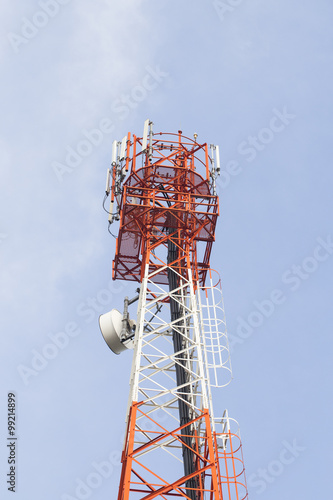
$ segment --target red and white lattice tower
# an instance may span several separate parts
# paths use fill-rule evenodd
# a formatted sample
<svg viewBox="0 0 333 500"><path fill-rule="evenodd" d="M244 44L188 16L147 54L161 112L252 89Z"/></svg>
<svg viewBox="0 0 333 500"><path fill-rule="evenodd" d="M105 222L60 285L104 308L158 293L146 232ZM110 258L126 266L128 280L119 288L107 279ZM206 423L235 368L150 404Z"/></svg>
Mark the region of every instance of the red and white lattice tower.
<svg viewBox="0 0 333 500"><path fill-rule="evenodd" d="M106 197L110 196L109 224L119 220L119 229L113 266L113 279L136 281L139 285L139 296L131 300L125 297L123 314L114 310L100 317L100 324L103 335L111 349L117 353L133 347L134 353L130 381L130 389L118 500L143 500L181 498L193 500L240 500L248 498L238 425L225 411L222 417L216 418L213 412L212 387L224 387L231 380L231 368L219 275L210 268L210 258L219 208L215 182L220 169L218 146L201 144L182 135L181 130L177 134L153 133L153 123L146 120L142 138L129 134L121 142L113 141L112 164L107 176ZM129 320L128 307L138 299L137 321Z"/></svg>

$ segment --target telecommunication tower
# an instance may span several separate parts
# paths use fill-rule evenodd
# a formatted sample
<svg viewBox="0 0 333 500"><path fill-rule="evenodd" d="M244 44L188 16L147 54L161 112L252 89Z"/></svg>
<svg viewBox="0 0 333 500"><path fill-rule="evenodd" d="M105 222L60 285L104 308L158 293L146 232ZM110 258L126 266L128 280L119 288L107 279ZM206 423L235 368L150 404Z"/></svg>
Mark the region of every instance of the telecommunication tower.
<svg viewBox="0 0 333 500"><path fill-rule="evenodd" d="M248 497L238 424L226 412L219 418L213 414L213 388L226 386L231 378L231 367L219 274L210 268L210 258L219 208L215 182L220 170L219 146L197 143L197 133L192 140L179 133L153 133L153 122L146 120L142 138L129 133L121 142L113 141L111 168L108 168L105 201L110 196L109 215L109 231L112 222L119 221L119 229L112 269L113 279L138 282L138 295L131 299L125 297L123 313L114 309L100 317L100 328L109 347L117 354L128 349L134 350L131 374L118 500L142 500L181 498L192 500L242 500ZM136 320L130 319L129 307L138 301Z"/></svg>

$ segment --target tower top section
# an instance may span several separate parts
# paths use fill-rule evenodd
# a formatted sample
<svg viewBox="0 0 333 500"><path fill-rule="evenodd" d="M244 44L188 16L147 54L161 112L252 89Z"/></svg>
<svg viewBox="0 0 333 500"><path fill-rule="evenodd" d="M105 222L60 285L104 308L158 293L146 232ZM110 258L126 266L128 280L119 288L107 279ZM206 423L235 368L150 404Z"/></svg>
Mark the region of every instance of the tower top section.
<svg viewBox="0 0 333 500"><path fill-rule="evenodd" d="M215 228L219 210L216 192L216 178L219 174L220 166L218 146L197 143L197 133L192 140L181 133L153 133L153 122L146 120L142 137L129 134L119 142L113 141L111 168L107 172L106 197L110 195L109 224L119 220L119 230L116 247L116 254L113 263L113 279L123 279L141 282L144 273L143 264L149 262L150 270L156 269L156 283L167 284L167 272L163 273L163 267L166 259L163 255L163 249L167 249L171 239L176 246L179 272L190 267L195 278L203 284L207 273L212 244L215 238Z"/></svg>

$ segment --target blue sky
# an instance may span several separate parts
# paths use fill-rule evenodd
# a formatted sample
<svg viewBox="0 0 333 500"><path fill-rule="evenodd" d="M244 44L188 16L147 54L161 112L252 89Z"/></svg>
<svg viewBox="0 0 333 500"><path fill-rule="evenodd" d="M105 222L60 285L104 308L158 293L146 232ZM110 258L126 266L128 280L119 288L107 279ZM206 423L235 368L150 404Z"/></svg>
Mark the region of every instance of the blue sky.
<svg viewBox="0 0 333 500"><path fill-rule="evenodd" d="M216 415L225 409L240 422L250 499L315 499L329 495L329 467L332 462L332 404L330 396L332 380L332 285L333 255L331 146L332 142L332 5L330 1L288 0L165 1L99 0L94 2L69 0L11 2L4 0L0 7L1 112L0 149L1 213L0 217L1 303L0 498L11 498L3 477L8 473L6 438L6 401L9 390L17 394L17 499L52 500L116 498L120 470L118 459L124 427L131 359L130 352L116 358L107 348L98 329L98 315L112 307L121 308L123 296L132 294L135 285L111 282L111 265L116 243L107 231L107 220L101 206L113 139L120 139L129 131L141 135L145 118L152 119L156 131L198 133L198 141L219 144L223 171L219 186L221 212L211 264L222 276L227 323L232 345L233 382L215 396ZM99 483L97 469L103 461L105 477ZM92 136L90 149L81 144ZM45 351L50 359L38 357Z"/></svg>

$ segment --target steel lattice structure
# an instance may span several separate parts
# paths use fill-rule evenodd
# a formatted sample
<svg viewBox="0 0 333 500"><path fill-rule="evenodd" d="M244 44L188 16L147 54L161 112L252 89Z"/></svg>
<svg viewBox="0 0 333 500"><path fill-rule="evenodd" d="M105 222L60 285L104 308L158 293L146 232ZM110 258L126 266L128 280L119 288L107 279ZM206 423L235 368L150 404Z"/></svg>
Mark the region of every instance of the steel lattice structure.
<svg viewBox="0 0 333 500"><path fill-rule="evenodd" d="M214 418L211 388L225 386L231 380L231 368L219 275L209 267L210 257L219 209L215 183L219 170L218 147L202 144L183 136L181 131L176 134L153 133L153 123L146 120L142 138L129 135L120 142L113 142L112 167L108 170L106 197L110 195L109 223L119 220L119 230L113 267L113 279L136 281L140 284L136 324L128 320L128 304L135 301L125 300L124 312L110 342L101 324L103 334L112 349L116 352L133 347L134 351L130 382L130 389L118 500L141 500L180 498L195 500L221 499L240 500L247 498L247 491L238 424L225 413L221 418Z"/></svg>

